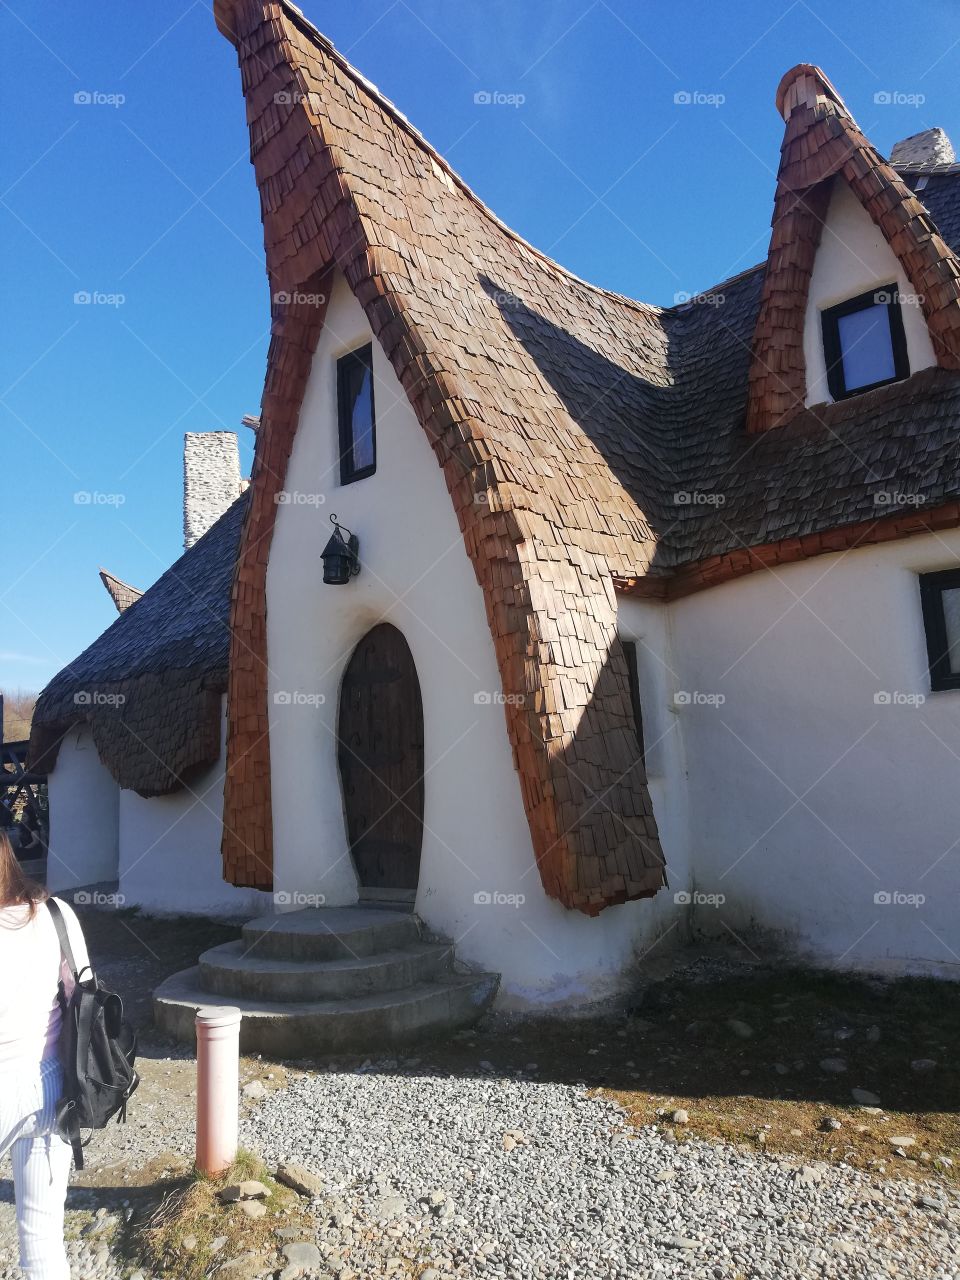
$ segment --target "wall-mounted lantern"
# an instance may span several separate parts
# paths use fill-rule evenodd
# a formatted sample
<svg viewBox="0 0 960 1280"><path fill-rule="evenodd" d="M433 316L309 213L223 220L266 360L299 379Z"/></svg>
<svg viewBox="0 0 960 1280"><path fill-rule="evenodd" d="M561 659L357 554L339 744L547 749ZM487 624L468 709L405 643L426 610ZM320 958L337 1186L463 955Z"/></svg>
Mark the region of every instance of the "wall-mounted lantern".
<svg viewBox="0 0 960 1280"><path fill-rule="evenodd" d="M334 526L334 530L322 554L323 568L323 583L330 585L343 585L360 572L358 537L340 526L335 514L329 517Z"/></svg>

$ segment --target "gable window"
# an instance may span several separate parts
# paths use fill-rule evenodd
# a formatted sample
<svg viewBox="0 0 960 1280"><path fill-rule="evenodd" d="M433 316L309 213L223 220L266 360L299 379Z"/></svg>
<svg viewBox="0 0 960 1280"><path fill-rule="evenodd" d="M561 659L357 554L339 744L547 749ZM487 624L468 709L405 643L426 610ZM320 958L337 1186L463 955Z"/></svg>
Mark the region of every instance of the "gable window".
<svg viewBox="0 0 960 1280"><path fill-rule="evenodd" d="M641 759L646 764L643 730L636 643L632 641L622 640L621 644L626 659L633 717L640 753Z"/></svg>
<svg viewBox="0 0 960 1280"><path fill-rule="evenodd" d="M960 568L920 575L921 601L926 639L931 686L933 691L960 688Z"/></svg>
<svg viewBox="0 0 960 1280"><path fill-rule="evenodd" d="M374 473L376 469L376 431L372 360L372 343L337 360L337 378L340 466L340 482L345 485L361 479Z"/></svg>
<svg viewBox="0 0 960 1280"><path fill-rule="evenodd" d="M821 312L822 332L828 384L831 395L837 400L906 378L910 372L897 284L893 284L870 291Z"/></svg>

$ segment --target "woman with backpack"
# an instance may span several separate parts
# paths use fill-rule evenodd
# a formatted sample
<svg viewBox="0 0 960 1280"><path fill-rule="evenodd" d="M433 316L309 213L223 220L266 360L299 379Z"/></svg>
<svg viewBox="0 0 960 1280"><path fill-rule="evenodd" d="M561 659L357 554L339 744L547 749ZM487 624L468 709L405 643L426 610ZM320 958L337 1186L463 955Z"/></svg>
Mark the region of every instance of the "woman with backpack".
<svg viewBox="0 0 960 1280"><path fill-rule="evenodd" d="M0 1156L11 1154L20 1246L20 1265L27 1280L70 1280L63 1235L64 1211L72 1148L57 1135L55 1113L63 1088L63 1073L57 1053L62 1017L57 985L62 981L68 999L74 985L74 975L62 957L56 926L46 905L47 892L26 877L13 852L8 836L0 829L0 1015ZM82 931L72 908L57 899L77 964L82 968L88 961Z"/></svg>

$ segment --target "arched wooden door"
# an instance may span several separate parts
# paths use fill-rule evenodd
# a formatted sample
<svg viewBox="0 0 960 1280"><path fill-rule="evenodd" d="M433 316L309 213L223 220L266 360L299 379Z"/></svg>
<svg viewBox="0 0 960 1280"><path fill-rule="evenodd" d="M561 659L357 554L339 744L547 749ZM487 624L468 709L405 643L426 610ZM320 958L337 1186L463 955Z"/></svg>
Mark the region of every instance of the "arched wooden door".
<svg viewBox="0 0 960 1280"><path fill-rule="evenodd" d="M380 890L415 890L418 884L424 808L424 743L421 693L413 657L401 632L386 622L373 628L359 643L348 664L340 694L338 752L348 837L361 888Z"/></svg>

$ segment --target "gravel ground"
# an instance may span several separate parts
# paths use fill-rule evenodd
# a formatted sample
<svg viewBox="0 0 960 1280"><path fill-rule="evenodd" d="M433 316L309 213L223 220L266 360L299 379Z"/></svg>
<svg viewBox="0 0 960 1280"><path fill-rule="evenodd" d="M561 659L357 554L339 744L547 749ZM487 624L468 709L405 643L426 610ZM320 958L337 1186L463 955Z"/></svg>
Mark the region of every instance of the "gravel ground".
<svg viewBox="0 0 960 1280"><path fill-rule="evenodd" d="M659 1128L631 1129L619 1107L583 1087L496 1076L436 1074L413 1058L379 1062L359 1071L282 1071L261 1100L244 1103L240 1140L269 1164L295 1160L322 1174L326 1197L313 1203L322 1263L309 1277L357 1280L503 1277L507 1280L633 1280L674 1277L710 1280L840 1280L960 1280L960 1196L940 1183L872 1178L852 1168L779 1159L692 1139L675 1142ZM138 1109L127 1128L112 1126L96 1136L81 1187L75 1174L67 1206L71 1257L77 1280L113 1280L127 1273L108 1247L118 1223L148 1185L185 1170L192 1154L193 1063L181 1054L146 1059ZM0 1169L0 1280L19 1277L9 1167ZM251 1275L276 1276L280 1261Z"/></svg>
<svg viewBox="0 0 960 1280"><path fill-rule="evenodd" d="M674 1142L660 1130L627 1128L620 1108L580 1087L487 1076L472 1078L415 1074L418 1066L400 1062L348 1074L335 1071L292 1076L288 1089L269 1096L244 1118L241 1140L271 1163L292 1159L323 1173L332 1200L317 1208L325 1274L378 1278L391 1272L435 1276L631 1280L649 1276L787 1280L794 1277L907 1277L911 1280L953 1280L960 1275L960 1197L937 1184L871 1179L851 1168L799 1164L693 1140Z"/></svg>

